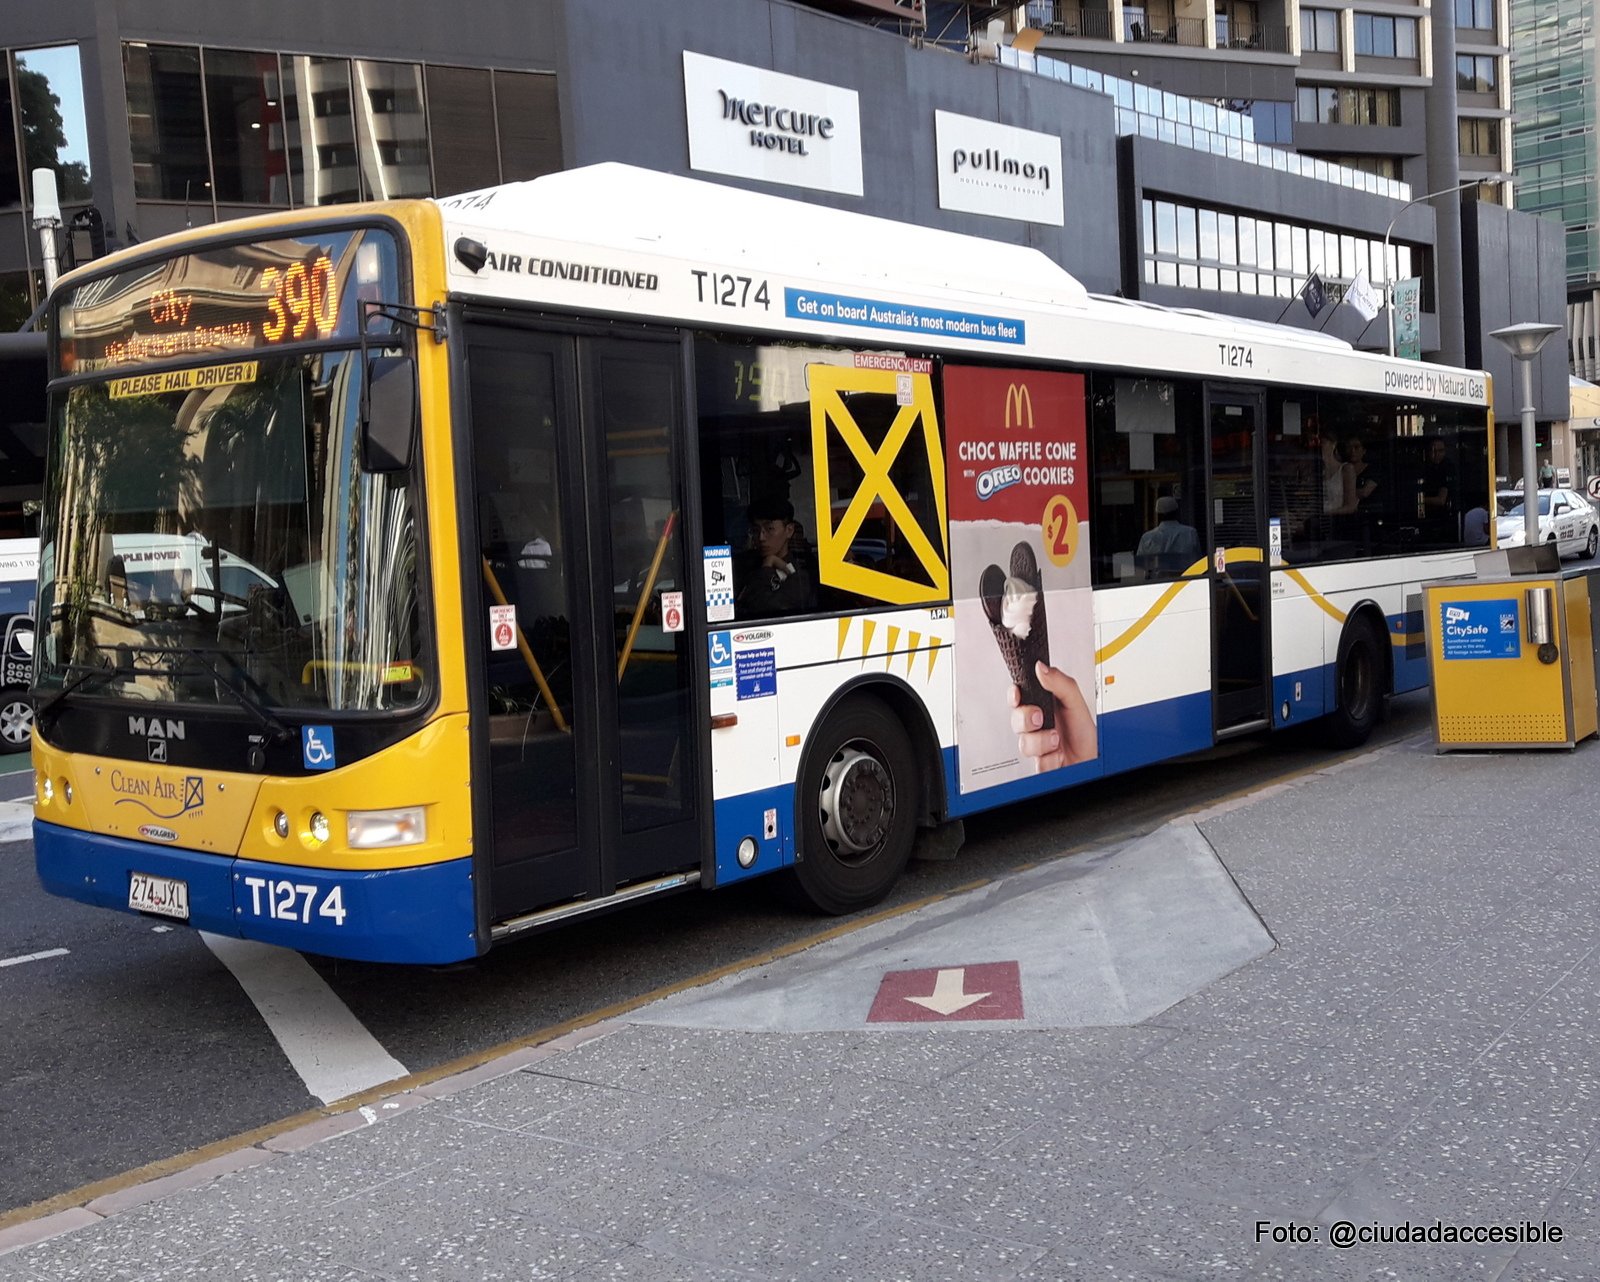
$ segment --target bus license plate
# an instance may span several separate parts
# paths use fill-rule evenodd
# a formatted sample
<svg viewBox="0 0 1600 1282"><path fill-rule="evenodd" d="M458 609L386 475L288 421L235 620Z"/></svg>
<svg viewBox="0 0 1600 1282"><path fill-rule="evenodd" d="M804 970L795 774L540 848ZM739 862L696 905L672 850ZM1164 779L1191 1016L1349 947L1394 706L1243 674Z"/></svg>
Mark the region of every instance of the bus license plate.
<svg viewBox="0 0 1600 1282"><path fill-rule="evenodd" d="M129 906L132 910L188 920L190 913L187 882L135 872L130 879Z"/></svg>

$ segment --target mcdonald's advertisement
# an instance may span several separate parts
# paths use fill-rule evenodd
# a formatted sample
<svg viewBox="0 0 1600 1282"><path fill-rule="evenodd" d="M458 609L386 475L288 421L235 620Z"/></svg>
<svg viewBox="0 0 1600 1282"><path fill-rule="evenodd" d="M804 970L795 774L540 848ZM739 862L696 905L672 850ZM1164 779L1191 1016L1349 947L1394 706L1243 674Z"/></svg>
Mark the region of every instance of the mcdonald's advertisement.
<svg viewBox="0 0 1600 1282"><path fill-rule="evenodd" d="M1091 589L1084 379L1073 374L947 366L944 375L952 596L955 603L958 784L964 794L1064 770L1098 774L1093 615Z"/></svg>

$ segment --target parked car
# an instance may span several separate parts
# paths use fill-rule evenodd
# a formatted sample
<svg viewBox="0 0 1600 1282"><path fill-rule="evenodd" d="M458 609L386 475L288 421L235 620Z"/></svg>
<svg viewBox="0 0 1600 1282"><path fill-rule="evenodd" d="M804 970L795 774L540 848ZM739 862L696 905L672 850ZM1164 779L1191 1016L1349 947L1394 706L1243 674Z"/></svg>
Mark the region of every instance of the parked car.
<svg viewBox="0 0 1600 1282"><path fill-rule="evenodd" d="M34 632L32 615L39 550L37 538L0 539L0 753L22 752L30 748L33 720L32 706L27 693L31 678Z"/></svg>
<svg viewBox="0 0 1600 1282"><path fill-rule="evenodd" d="M1556 543L1559 556L1594 556L1600 548L1600 514L1584 495L1570 489L1555 488L1537 490L1539 540ZM1523 546L1525 540L1524 495L1517 491L1502 491L1497 496L1497 545L1503 547Z"/></svg>
<svg viewBox="0 0 1600 1282"><path fill-rule="evenodd" d="M33 708L27 692L31 678L34 635L33 619L20 614L6 621L0 653L0 753L13 753L27 750L30 746L33 722Z"/></svg>

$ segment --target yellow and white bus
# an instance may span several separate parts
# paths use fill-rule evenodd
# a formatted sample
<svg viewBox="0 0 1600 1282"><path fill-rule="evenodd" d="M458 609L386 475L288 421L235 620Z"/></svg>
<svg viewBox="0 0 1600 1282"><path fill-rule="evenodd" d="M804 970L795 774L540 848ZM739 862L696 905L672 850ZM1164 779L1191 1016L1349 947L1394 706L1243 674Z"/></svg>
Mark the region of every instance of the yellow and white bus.
<svg viewBox="0 0 1600 1282"><path fill-rule="evenodd" d="M321 954L398 962L451 962L526 931L657 895L778 872L822 911L848 913L886 895L923 827L1202 748L1238 734L1324 719L1337 739L1359 741L1389 694L1424 682L1419 584L1468 570L1467 512L1488 503L1493 473L1485 375L1386 359L1307 333L1093 296L1038 252L627 167L603 165L447 199L310 210L219 225L140 246L63 278L53 296L50 426L34 677L37 870L52 893ZM125 551L181 549L163 574L139 573Z"/></svg>

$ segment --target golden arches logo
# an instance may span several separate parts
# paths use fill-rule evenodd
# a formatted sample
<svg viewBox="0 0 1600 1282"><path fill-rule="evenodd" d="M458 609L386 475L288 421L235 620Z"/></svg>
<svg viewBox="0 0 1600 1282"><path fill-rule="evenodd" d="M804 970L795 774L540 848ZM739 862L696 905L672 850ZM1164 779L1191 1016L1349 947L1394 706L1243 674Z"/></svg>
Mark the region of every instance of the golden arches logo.
<svg viewBox="0 0 1600 1282"><path fill-rule="evenodd" d="M1011 383L1006 390L1004 424L1006 430L1023 427L1032 432L1035 427L1034 416L1030 390L1027 384Z"/></svg>

